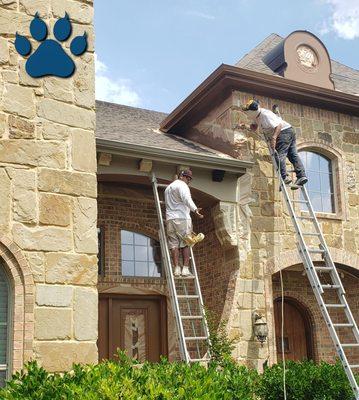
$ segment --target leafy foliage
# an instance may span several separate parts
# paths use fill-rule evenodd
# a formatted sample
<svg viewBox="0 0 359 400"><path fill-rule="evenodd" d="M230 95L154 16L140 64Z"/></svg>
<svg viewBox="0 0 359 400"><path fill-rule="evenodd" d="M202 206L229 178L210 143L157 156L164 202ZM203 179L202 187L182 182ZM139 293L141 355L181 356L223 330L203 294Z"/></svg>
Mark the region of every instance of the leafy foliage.
<svg viewBox="0 0 359 400"><path fill-rule="evenodd" d="M283 400L282 375L283 369L280 364L266 369L263 375L239 365L232 361L221 361L221 365L212 362L207 369L199 364L187 365L181 362L169 363L165 358L158 363L146 363L141 366L120 352L118 361L105 361L97 365L75 365L73 371L62 374L50 374L34 362L28 363L23 371L16 373L4 389L0 389L0 399L5 400L116 400L232 400ZM288 400L352 400L353 396L341 366L322 363L318 366L311 362L295 363L291 361L288 365L287 380Z"/></svg>

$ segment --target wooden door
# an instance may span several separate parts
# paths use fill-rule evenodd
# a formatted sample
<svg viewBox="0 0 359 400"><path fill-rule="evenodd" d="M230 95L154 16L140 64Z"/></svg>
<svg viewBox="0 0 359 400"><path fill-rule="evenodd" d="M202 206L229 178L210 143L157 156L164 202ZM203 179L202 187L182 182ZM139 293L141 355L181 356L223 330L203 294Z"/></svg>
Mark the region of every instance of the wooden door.
<svg viewBox="0 0 359 400"><path fill-rule="evenodd" d="M98 342L99 352L99 359L105 359L114 358L118 349L125 350L128 356L140 361L141 362L148 360L154 362L160 361L160 355L167 355L167 340L166 333L167 329L166 312L166 303L164 298L160 296L141 296L109 295L100 295L99 308L99 338Z"/></svg>
<svg viewBox="0 0 359 400"><path fill-rule="evenodd" d="M293 300L284 299L284 333L283 337L284 341L284 348L285 358L290 360L299 361L313 358L312 343L312 336L310 322L303 309ZM282 319L281 306L281 299L277 299L274 303L275 330L276 334L277 356L279 362L282 358L282 346L281 323Z"/></svg>

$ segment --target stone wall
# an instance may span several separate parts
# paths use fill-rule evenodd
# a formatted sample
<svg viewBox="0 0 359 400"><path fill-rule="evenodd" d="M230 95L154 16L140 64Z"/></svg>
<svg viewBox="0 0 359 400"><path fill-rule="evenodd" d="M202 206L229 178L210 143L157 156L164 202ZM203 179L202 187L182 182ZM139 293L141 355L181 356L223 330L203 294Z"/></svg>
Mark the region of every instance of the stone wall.
<svg viewBox="0 0 359 400"><path fill-rule="evenodd" d="M14 308L13 347L12 361L14 369L20 368L23 362L31 358L37 358L48 370L63 370L71 368L73 362L97 362L97 356L97 240L96 229L97 209L96 156L94 134L95 124L93 7L92 0L80 1L72 0L46 1L11 0L0 2L0 219L2 254L15 285L16 304ZM25 59L16 52L14 45L16 32L29 38L35 51L38 45L30 36L29 26L36 12L48 24L49 38L53 38L52 29L57 19L68 12L73 30L70 39L87 31L89 44L87 53L79 57L73 57L77 69L71 78L46 77L37 79L31 78L25 71ZM18 299L19 293L26 293L21 303ZM67 41L63 47L69 53Z"/></svg>

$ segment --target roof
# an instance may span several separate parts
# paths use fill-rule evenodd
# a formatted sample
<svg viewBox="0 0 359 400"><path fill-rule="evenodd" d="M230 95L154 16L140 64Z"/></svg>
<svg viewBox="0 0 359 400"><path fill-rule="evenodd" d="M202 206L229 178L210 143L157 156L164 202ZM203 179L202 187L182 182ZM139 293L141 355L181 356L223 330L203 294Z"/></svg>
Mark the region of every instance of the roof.
<svg viewBox="0 0 359 400"><path fill-rule="evenodd" d="M272 33L247 54L236 63L235 66L271 75L276 75L263 61L263 57L271 51L275 47L285 39L279 35ZM350 94L359 94L359 71L344 65L334 60L331 60L332 72L332 77L335 86L335 90L344 92Z"/></svg>
<svg viewBox="0 0 359 400"><path fill-rule="evenodd" d="M200 155L236 160L235 158L223 153L217 151L206 146L172 134L168 134L159 130L160 122L164 120L167 114L159 112L100 101L96 101L96 136L97 140L103 140L135 145L142 147L146 146L150 148L181 152L185 154Z"/></svg>

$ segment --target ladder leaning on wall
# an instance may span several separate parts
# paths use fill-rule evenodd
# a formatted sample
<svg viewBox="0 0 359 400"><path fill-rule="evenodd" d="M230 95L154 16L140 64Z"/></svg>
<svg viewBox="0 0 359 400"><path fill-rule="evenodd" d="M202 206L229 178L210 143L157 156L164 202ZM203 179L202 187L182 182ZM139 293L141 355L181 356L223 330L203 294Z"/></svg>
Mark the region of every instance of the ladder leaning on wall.
<svg viewBox="0 0 359 400"><path fill-rule="evenodd" d="M162 256L162 260L165 271L172 308L175 316L180 348L181 357L186 363L197 362L206 362L210 361L210 353L209 348L210 342L209 333L197 271L192 247L190 247L190 254L192 275L187 277L174 277L170 253L167 240L161 205L162 202L159 197L159 188L166 188L167 185L158 183L155 175L153 172L151 179L155 202L159 225L159 237Z"/></svg>
<svg viewBox="0 0 359 400"><path fill-rule="evenodd" d="M289 195L288 186L285 185L280 173L280 166L275 151L271 148L269 137L266 138L267 143L279 181L279 186L287 206L296 234L298 250L311 286L316 298L338 355L348 378L356 400L359 400L359 387L353 372L354 368L359 370L359 364L349 364L348 357L347 351L354 348L359 348L359 330L346 299L345 290L336 267L333 261L325 240L305 186L294 187L301 192L300 199L294 199ZM352 342L342 343L337 332L341 329L349 330L352 334ZM342 311L342 317L347 322L337 321L339 319L329 313L332 311ZM295 208L296 204L306 207L306 213L298 215ZM334 302L328 302L328 296L331 292L334 292L338 300ZM318 266L318 255L321 259ZM311 241L314 243L307 243Z"/></svg>

